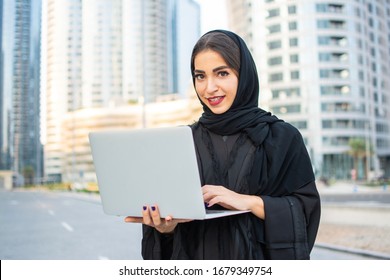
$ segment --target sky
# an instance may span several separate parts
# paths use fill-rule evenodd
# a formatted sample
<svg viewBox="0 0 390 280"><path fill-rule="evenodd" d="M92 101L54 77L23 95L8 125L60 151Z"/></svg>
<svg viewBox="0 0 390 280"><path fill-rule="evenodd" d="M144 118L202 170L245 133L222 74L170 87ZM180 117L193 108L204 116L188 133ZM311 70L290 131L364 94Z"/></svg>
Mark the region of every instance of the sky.
<svg viewBox="0 0 390 280"><path fill-rule="evenodd" d="M201 32L202 34L210 30L217 29L227 29L228 24L227 23L227 16L226 5L225 0L197 0L201 7Z"/></svg>

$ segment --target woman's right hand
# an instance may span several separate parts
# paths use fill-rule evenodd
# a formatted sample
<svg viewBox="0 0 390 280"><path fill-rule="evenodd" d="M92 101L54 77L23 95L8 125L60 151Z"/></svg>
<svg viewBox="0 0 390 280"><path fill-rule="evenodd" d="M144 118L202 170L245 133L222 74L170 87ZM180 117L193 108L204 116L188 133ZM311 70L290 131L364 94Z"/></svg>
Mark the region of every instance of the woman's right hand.
<svg viewBox="0 0 390 280"><path fill-rule="evenodd" d="M133 217L129 216L125 218L125 222L134 223L142 223L149 226L153 227L161 233L173 233L174 230L178 223L188 222L192 220L182 219L174 219L170 215L165 218L161 218L159 210L157 205L154 205L150 207L144 205L142 212L143 217Z"/></svg>

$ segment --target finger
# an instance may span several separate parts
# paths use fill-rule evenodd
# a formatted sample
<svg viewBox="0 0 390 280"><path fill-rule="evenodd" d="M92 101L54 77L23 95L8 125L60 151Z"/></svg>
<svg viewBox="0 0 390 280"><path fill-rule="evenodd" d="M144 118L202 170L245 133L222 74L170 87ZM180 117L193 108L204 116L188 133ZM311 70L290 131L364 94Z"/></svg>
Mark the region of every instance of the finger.
<svg viewBox="0 0 390 280"><path fill-rule="evenodd" d="M203 194L203 199L205 203L206 201L206 203L210 201L213 197L214 197L216 196L209 193L205 193L207 194Z"/></svg>
<svg viewBox="0 0 390 280"><path fill-rule="evenodd" d="M153 224L150 214L149 209L147 206L143 206L142 217L143 215L143 222L145 225L149 225L152 226Z"/></svg>
<svg viewBox="0 0 390 280"><path fill-rule="evenodd" d="M124 221L128 223L141 223L143 222L143 218L137 217L133 217L129 216L127 217L126 217Z"/></svg>
<svg viewBox="0 0 390 280"><path fill-rule="evenodd" d="M158 207L155 205L154 205L150 207L151 213L151 217L154 225L156 226L160 226L161 224L161 219Z"/></svg>
<svg viewBox="0 0 390 280"><path fill-rule="evenodd" d="M202 193L205 194L213 190L214 189L213 187L215 186L209 185L205 185L200 189L202 189Z"/></svg>
<svg viewBox="0 0 390 280"><path fill-rule="evenodd" d="M207 207L211 207L215 204L218 204L220 201L219 197L214 197L210 199L209 199L207 203Z"/></svg>
<svg viewBox="0 0 390 280"><path fill-rule="evenodd" d="M175 219L173 220L177 223L183 223L193 221L192 219Z"/></svg>

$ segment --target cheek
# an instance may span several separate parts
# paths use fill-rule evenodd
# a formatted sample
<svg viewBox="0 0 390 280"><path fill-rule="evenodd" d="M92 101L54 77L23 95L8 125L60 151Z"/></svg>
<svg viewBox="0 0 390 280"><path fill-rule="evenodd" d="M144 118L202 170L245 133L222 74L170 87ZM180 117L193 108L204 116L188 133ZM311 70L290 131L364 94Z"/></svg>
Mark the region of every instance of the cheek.
<svg viewBox="0 0 390 280"><path fill-rule="evenodd" d="M197 83L195 83L195 90L201 98L203 96L203 92L204 90L201 84Z"/></svg>
<svg viewBox="0 0 390 280"><path fill-rule="evenodd" d="M236 95L237 91L237 87L236 86L232 86L228 89L229 97L232 99L234 99Z"/></svg>

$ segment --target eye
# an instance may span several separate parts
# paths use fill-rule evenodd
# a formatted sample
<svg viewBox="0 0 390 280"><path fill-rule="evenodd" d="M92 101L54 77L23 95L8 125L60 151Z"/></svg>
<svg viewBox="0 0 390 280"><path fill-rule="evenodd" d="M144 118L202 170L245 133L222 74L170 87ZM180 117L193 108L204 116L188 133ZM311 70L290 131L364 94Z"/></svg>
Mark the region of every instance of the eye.
<svg viewBox="0 0 390 280"><path fill-rule="evenodd" d="M225 71L222 71L218 72L218 75L222 77L225 77L229 75L229 72Z"/></svg>
<svg viewBox="0 0 390 280"><path fill-rule="evenodd" d="M195 74L194 77L196 80L200 80L204 79L204 75L199 73L200 74Z"/></svg>

